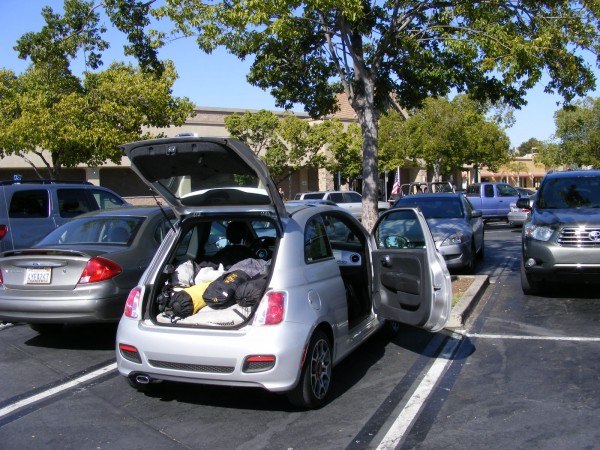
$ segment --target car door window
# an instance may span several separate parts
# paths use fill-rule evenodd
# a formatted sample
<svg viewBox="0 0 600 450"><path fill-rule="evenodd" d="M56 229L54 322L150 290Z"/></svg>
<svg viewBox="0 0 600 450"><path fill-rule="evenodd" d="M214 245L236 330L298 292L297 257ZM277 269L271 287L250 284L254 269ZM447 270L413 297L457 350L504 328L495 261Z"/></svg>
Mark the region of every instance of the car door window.
<svg viewBox="0 0 600 450"><path fill-rule="evenodd" d="M406 249L425 248L426 244L422 229L417 218L412 210L401 210L387 213L375 232L377 247L381 249Z"/></svg>
<svg viewBox="0 0 600 450"><path fill-rule="evenodd" d="M90 189L90 190L97 205L97 208L102 209L116 208L123 205L123 200L117 196L109 192L99 189Z"/></svg>
<svg viewBox="0 0 600 450"><path fill-rule="evenodd" d="M59 206L59 213L62 218L70 218L82 214L91 210L88 201L85 190L80 189L57 189L57 195Z"/></svg>
<svg viewBox="0 0 600 450"><path fill-rule="evenodd" d="M49 215L49 208L48 191L44 189L39 190L33 190L15 191L12 197L9 208L9 218L47 218Z"/></svg>
<svg viewBox="0 0 600 450"><path fill-rule="evenodd" d="M349 193L344 193L344 196L345 202L350 203L361 203L362 199L360 195L354 192L347 192Z"/></svg>
<svg viewBox="0 0 600 450"><path fill-rule="evenodd" d="M498 192L498 196L503 197L518 197L519 195L516 189L509 185L498 185L497 188Z"/></svg>
<svg viewBox="0 0 600 450"><path fill-rule="evenodd" d="M331 258L333 257L333 255L327 235L326 228L322 219L320 216L314 216L306 225L304 236L304 257L306 263L312 263Z"/></svg>
<svg viewBox="0 0 600 450"><path fill-rule="evenodd" d="M328 199L338 204L347 202L344 198L343 194L341 193L331 193Z"/></svg>
<svg viewBox="0 0 600 450"><path fill-rule="evenodd" d="M489 198L493 198L494 196L494 186L492 185L485 185L484 188L484 196Z"/></svg>

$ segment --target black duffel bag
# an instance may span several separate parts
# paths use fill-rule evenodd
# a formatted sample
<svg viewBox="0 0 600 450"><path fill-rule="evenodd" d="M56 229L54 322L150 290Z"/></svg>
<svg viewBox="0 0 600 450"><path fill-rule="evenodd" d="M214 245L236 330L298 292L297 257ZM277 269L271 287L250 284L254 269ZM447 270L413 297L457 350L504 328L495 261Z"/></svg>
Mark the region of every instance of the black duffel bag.
<svg viewBox="0 0 600 450"><path fill-rule="evenodd" d="M205 291L204 290L203 298L208 306L214 309L221 309L226 308L235 304L235 291L241 284L248 280L249 277L246 272L240 270L236 270L231 272L225 273L209 284Z"/></svg>

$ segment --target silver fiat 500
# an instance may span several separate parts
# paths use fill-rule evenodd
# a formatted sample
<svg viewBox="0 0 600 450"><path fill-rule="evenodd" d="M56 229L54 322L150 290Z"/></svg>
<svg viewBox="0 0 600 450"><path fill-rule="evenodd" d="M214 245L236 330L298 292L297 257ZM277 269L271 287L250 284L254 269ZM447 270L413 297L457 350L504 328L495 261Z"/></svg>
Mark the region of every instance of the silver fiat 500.
<svg viewBox="0 0 600 450"><path fill-rule="evenodd" d="M136 389L145 390L162 381L254 387L286 393L293 404L311 409L323 405L331 391L332 368L377 330L396 331L400 322L435 332L445 327L450 311L452 281L422 214L415 207L399 208L382 213L371 234L349 212L336 206L320 204L284 204L262 161L240 140L222 138L178 137L130 143L122 146L135 171L175 209L178 219L139 282L130 294L117 332L116 347L118 369Z"/></svg>

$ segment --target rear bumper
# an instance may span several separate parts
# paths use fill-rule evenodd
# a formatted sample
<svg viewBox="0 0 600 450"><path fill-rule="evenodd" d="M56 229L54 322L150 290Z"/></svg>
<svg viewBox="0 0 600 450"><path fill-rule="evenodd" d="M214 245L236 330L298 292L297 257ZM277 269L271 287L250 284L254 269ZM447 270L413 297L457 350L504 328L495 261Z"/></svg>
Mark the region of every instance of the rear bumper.
<svg viewBox="0 0 600 450"><path fill-rule="evenodd" d="M128 377L142 374L152 380L164 380L190 383L235 386L260 387L274 392L291 390L297 383L303 353L310 331L305 325L288 322L280 325L256 327L247 326L239 330L214 330L170 327L141 322L123 317L119 325L117 336L116 358L119 372ZM258 372L250 372L243 369L247 356L275 356L275 364L267 370ZM119 349L120 343L135 348L139 357L139 362L135 362Z"/></svg>
<svg viewBox="0 0 600 450"><path fill-rule="evenodd" d="M123 313L126 296L117 297L94 300L59 299L53 300L46 299L42 300L0 299L0 320L11 322L40 323L84 323L107 322L117 322Z"/></svg>

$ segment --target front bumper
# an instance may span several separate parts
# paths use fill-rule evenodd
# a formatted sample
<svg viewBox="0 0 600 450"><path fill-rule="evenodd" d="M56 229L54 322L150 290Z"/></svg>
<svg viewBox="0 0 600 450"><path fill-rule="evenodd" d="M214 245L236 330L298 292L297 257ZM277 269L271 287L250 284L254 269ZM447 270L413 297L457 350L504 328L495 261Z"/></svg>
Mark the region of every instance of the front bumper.
<svg viewBox="0 0 600 450"><path fill-rule="evenodd" d="M590 248L564 247L556 244L551 241L541 241L526 237L523 242L523 261L526 274L536 281L547 280L593 283L600 283L600 248Z"/></svg>

